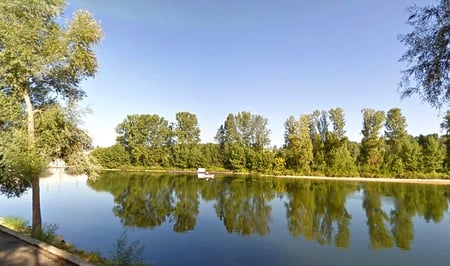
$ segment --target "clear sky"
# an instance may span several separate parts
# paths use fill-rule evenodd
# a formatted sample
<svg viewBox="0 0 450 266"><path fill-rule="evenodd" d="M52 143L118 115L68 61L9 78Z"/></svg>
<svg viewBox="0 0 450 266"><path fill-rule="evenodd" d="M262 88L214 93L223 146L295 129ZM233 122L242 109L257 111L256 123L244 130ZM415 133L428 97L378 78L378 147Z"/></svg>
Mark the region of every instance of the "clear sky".
<svg viewBox="0 0 450 266"><path fill-rule="evenodd" d="M398 40L398 34L409 32L407 7L415 4L419 6L434 3L430 0L214 0L162 0L158 1L132 0L69 0L65 16L71 17L74 10L87 9L101 22L105 37L96 48L100 65L99 74L81 84L89 96L81 104L91 108L94 113L83 118L84 126L92 137L95 145L106 146L114 144L116 136L115 127L129 114L157 114L174 123L176 112L185 111L196 114L200 125L202 142L213 142L215 133L228 114L248 111L268 118L272 145L283 145L284 123L288 117L312 113L315 109L324 110L339 107L345 110L347 136L352 140L361 141L362 118L361 109L368 108L386 111L393 107L400 107L407 120L409 133L413 135L441 133L439 127L443 113L433 109L416 97L400 100L398 85L404 64L397 61L407 49Z"/></svg>

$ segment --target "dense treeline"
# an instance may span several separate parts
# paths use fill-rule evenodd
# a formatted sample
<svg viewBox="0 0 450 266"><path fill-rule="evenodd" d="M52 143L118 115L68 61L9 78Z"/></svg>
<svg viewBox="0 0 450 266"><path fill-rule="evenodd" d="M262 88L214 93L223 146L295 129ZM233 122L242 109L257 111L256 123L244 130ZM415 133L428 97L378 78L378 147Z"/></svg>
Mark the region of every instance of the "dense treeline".
<svg viewBox="0 0 450 266"><path fill-rule="evenodd" d="M386 112L378 110L362 109L362 140L358 142L350 141L346 135L344 109L334 108L327 111L317 110L310 114L302 114L297 118L290 116L285 122L284 146L278 148L270 146L270 132L267 118L244 111L236 114L229 114L223 124L219 126L215 138L217 143L200 143L200 128L196 115L188 112L180 112L176 114L175 122L170 122L159 115L142 114L128 115L116 128L117 137L115 145L106 148L98 147L91 153L104 168L130 168L134 167L158 169L162 168L193 169L201 166L209 169L281 175L322 175L331 176L402 177L408 178L425 177L446 177L449 169L450 147L450 111L444 117L441 126L447 133L443 136L436 134L413 136L407 133L407 123L399 108L392 108Z"/></svg>

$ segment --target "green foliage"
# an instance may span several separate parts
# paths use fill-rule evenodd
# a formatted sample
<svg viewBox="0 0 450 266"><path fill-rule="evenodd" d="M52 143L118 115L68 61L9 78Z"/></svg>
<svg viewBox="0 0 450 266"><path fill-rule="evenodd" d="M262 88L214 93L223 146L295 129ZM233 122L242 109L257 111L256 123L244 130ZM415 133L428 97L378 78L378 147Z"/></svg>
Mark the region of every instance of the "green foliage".
<svg viewBox="0 0 450 266"><path fill-rule="evenodd" d="M91 154L103 168L114 169L129 165L130 163L130 156L123 146L119 144L114 145L106 148L99 147L93 150Z"/></svg>
<svg viewBox="0 0 450 266"><path fill-rule="evenodd" d="M7 216L1 220L1 223L5 226L15 231L21 232L25 232L29 231L28 226L29 228L29 222L19 217L13 216Z"/></svg>
<svg viewBox="0 0 450 266"><path fill-rule="evenodd" d="M422 153L422 149L418 142L414 137L410 136L405 140L402 143L401 151L402 150L401 156L403 167L404 170L410 173L419 172L421 172L423 163L422 162L422 161L427 158L424 158Z"/></svg>
<svg viewBox="0 0 450 266"><path fill-rule="evenodd" d="M48 224L44 223L44 224L37 232L33 232L32 235L35 238L47 243L52 244L56 236L56 234L59 228L59 225L57 224Z"/></svg>
<svg viewBox="0 0 450 266"><path fill-rule="evenodd" d="M273 168L273 174L276 175L283 175L285 173L286 165L285 159L281 157L277 157L274 159Z"/></svg>
<svg viewBox="0 0 450 266"><path fill-rule="evenodd" d="M344 116L344 112L342 108L337 108L328 110L330 124L332 127L332 131L328 131L327 133L325 142L323 143L324 157L326 165L327 166L325 172L327 176L353 176L357 175L357 172L355 164L355 157L352 157L348 145L349 141L346 137L344 128L346 123Z"/></svg>
<svg viewBox="0 0 450 266"><path fill-rule="evenodd" d="M258 130L253 129L259 125L264 130L266 123L264 118L247 112L229 114L224 122L219 128L216 135L217 144L211 143L199 144L199 128L196 115L185 112L177 113L176 122L171 124L157 115L130 115L117 128L119 134L116 145L106 148L98 148L91 153L105 168L126 168L138 170L175 168L180 169L194 169L198 167L206 167L210 169L230 170L241 173L304 175L394 177L445 176L444 171L449 164L447 160L443 167L442 148L447 147L448 136L438 139L441 147L423 141L419 145L419 139L407 134L407 123L399 108L393 108L385 112L371 109L363 109L363 126L361 143L351 141L346 137L345 124L345 114L343 108L333 108L327 111L316 111L308 115L301 115L298 120L291 116L285 122L285 143L282 149L261 147L256 140ZM144 125L148 116L157 121L163 121L163 131L151 130ZM149 147L150 140L160 139L164 148ZM153 158L159 158L157 164ZM432 162L427 162L429 156ZM132 146L138 142L142 144ZM269 133L267 130L259 131ZM384 130L384 136L380 135Z"/></svg>
<svg viewBox="0 0 450 266"><path fill-rule="evenodd" d="M185 112L178 112L176 115L176 121L173 130L173 138L172 145L173 161L175 166L182 169L191 168L196 168L200 166L201 157L200 148L200 130L197 119L196 115L191 113Z"/></svg>
<svg viewBox="0 0 450 266"><path fill-rule="evenodd" d="M68 99L79 99L84 96L84 92L78 88L80 81L86 77L94 74L97 68L96 58L92 46L98 43L102 36L101 28L87 11L77 11L72 19L65 26L60 18L64 9L65 1L40 1L34 0L25 2L18 0L11 0L0 3L0 38L1 42L0 63L0 77L2 90L9 95L22 95L23 90L27 88L33 97L33 105L37 106L54 101L54 92Z"/></svg>
<svg viewBox="0 0 450 266"><path fill-rule="evenodd" d="M443 118L443 121L440 126L443 131L444 129L445 133L445 134L443 138L446 149L445 168L448 170L450 170L450 111L447 111Z"/></svg>
<svg viewBox="0 0 450 266"><path fill-rule="evenodd" d="M128 243L127 235L125 230L121 236L116 242L113 247L112 257L113 256L112 260L110 264L112 266L144 266L146 265L142 258L142 255L144 248L138 241L134 241L130 243Z"/></svg>
<svg viewBox="0 0 450 266"><path fill-rule="evenodd" d="M379 135L382 127L385 120L385 115L383 111L376 111L372 109L362 109L363 117L363 128L361 132L363 134L363 138L361 144L360 154L358 159L359 163L362 168L362 172L367 174L378 174L380 170L383 163L384 150L383 139Z"/></svg>
<svg viewBox="0 0 450 266"><path fill-rule="evenodd" d="M137 166L157 166L166 164L167 158L168 145L171 141L171 131L167 120L157 115L143 114L145 115L129 115L116 127L117 137L117 143L123 146L129 155L131 164Z"/></svg>
<svg viewBox="0 0 450 266"><path fill-rule="evenodd" d="M383 167L389 171L396 174L400 174L404 171L405 165L404 160L409 160L406 158L412 154L405 153L404 149L407 148L408 142L406 118L401 114L401 110L398 108L391 108L387 113L385 124L386 151L384 161L385 162Z"/></svg>
<svg viewBox="0 0 450 266"><path fill-rule="evenodd" d="M407 128L406 118L401 114L401 110L398 108L391 108L387 113L385 123L385 129L386 127L385 134L386 140L388 143L396 148L400 145L398 143L407 135L406 126Z"/></svg>
<svg viewBox="0 0 450 266"><path fill-rule="evenodd" d="M201 155L200 160L201 158L200 165L208 169L215 168L222 168L224 167L223 162L223 158L221 153L220 146L219 144L207 143L203 144L200 144L200 151Z"/></svg>
<svg viewBox="0 0 450 266"><path fill-rule="evenodd" d="M223 157L224 167L236 171L259 171L258 169L265 169L270 168L272 162L267 161L273 156L269 156L265 149L270 143L269 135L271 131L267 128L268 124L268 120L260 115L256 115L244 111L234 115L229 113L223 125L220 126L216 135L216 139L219 143L221 156Z"/></svg>
<svg viewBox="0 0 450 266"><path fill-rule="evenodd" d="M9 130L13 128L19 128L24 126L24 118L23 109L19 101L18 101L12 97L8 97L4 92L0 90L0 132L4 132Z"/></svg>
<svg viewBox="0 0 450 266"><path fill-rule="evenodd" d="M237 144L231 144L228 150L228 154L227 155L230 169L237 172L242 171L246 168L247 163L246 162L246 155L245 151L246 149L242 146L236 143Z"/></svg>
<svg viewBox="0 0 450 266"><path fill-rule="evenodd" d="M10 130L0 132L0 191L8 196L20 196L31 184L31 177L40 175L45 170L48 160L46 156L37 152L36 150L28 150L28 142L26 133L23 128L11 128Z"/></svg>
<svg viewBox="0 0 450 266"><path fill-rule="evenodd" d="M407 50L400 60L408 63L408 68L402 72L402 79L400 85L402 92L402 97L408 97L414 94L418 94L424 101L428 102L431 106L439 108L449 102L450 98L450 77L448 74L450 71L450 27L448 23L450 10L450 4L448 0L439 0L436 5L428 5L424 7L413 6L408 9L410 14L407 23L413 28L411 32L400 36L400 41L407 46Z"/></svg>
<svg viewBox="0 0 450 266"><path fill-rule="evenodd" d="M71 133L73 132L61 130L61 115L57 112L50 112L50 120L35 121L35 113L45 112L49 106L55 106L59 101L66 100L69 106L84 97L85 93L80 87L81 81L88 77L92 77L97 70L98 65L93 47L99 42L102 36L101 27L87 11L77 11L72 20L61 19L66 2L62 0L47 1L33 0L28 1L12 0L0 2L0 89L1 95L9 98L9 103L14 102L21 104L27 119L26 127L27 135L27 152L25 156L6 158L10 162L17 161L9 166L21 166L25 168L9 168L20 173L15 174L15 178L22 179L31 179L33 199L39 199L39 175L42 171L42 166L54 156L63 145L52 146L53 138L49 138L44 133L60 130L58 136L62 135L65 144L70 143L69 138L61 132ZM41 217L39 200L33 200L33 233L37 234L41 226ZM74 139L75 144L80 147L80 139ZM74 134L81 137L81 130ZM60 144L59 139L55 137L56 144ZM43 132L39 132L39 121ZM6 123L7 128L13 123ZM23 171L28 175L20 175Z"/></svg>
<svg viewBox="0 0 450 266"><path fill-rule="evenodd" d="M441 170L443 165L443 161L445 157L445 151L444 147L435 133L431 135L423 136L422 135L418 137L418 141L422 148L423 156L427 159L422 161L424 170L427 172L433 173Z"/></svg>
<svg viewBox="0 0 450 266"><path fill-rule="evenodd" d="M287 166L304 175L306 175L310 173L311 168L310 168L313 161L313 145L310 136L309 127L310 121L310 117L306 115L302 115L298 121L295 120L295 118L291 117L285 122L286 133L285 134L286 144Z"/></svg>
<svg viewBox="0 0 450 266"><path fill-rule="evenodd" d="M82 112L77 109L77 107L72 104L66 107L65 108L57 104L47 106L38 112L36 118L36 123L37 149L42 153L46 154L51 160L62 159L67 162L69 157L80 152L90 149L92 140L85 131L81 129L79 125L81 124L79 116Z"/></svg>

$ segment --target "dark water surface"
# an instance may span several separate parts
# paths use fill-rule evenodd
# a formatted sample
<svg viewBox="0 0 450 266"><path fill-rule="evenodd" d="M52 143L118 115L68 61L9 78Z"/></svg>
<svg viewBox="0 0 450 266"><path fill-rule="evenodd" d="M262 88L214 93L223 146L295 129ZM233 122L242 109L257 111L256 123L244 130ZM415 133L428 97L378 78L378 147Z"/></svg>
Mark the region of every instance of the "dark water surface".
<svg viewBox="0 0 450 266"><path fill-rule="evenodd" d="M110 255L113 245L126 229L129 241L138 240L145 246L144 259L157 265L450 265L450 227L449 210L450 186L380 183L336 182L242 176L234 177L224 176L209 180L199 180L193 175L103 173L98 181L92 182L83 177L70 177L63 175L41 179L41 199L43 220L51 224L60 224L59 234L83 249L99 251L106 256ZM31 197L29 192L20 198L8 199L0 195L0 216L15 215L31 221Z"/></svg>

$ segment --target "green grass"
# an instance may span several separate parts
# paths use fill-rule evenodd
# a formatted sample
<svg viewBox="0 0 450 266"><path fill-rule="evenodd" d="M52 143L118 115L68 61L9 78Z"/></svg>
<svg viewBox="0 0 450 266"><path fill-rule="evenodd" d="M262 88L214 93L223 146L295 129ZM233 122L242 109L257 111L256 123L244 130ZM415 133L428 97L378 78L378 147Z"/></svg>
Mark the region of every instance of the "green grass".
<svg viewBox="0 0 450 266"><path fill-rule="evenodd" d="M15 231L22 232L29 232L29 225L27 221L19 217L13 216L8 216L4 218L3 218L2 222L4 226L5 226Z"/></svg>

